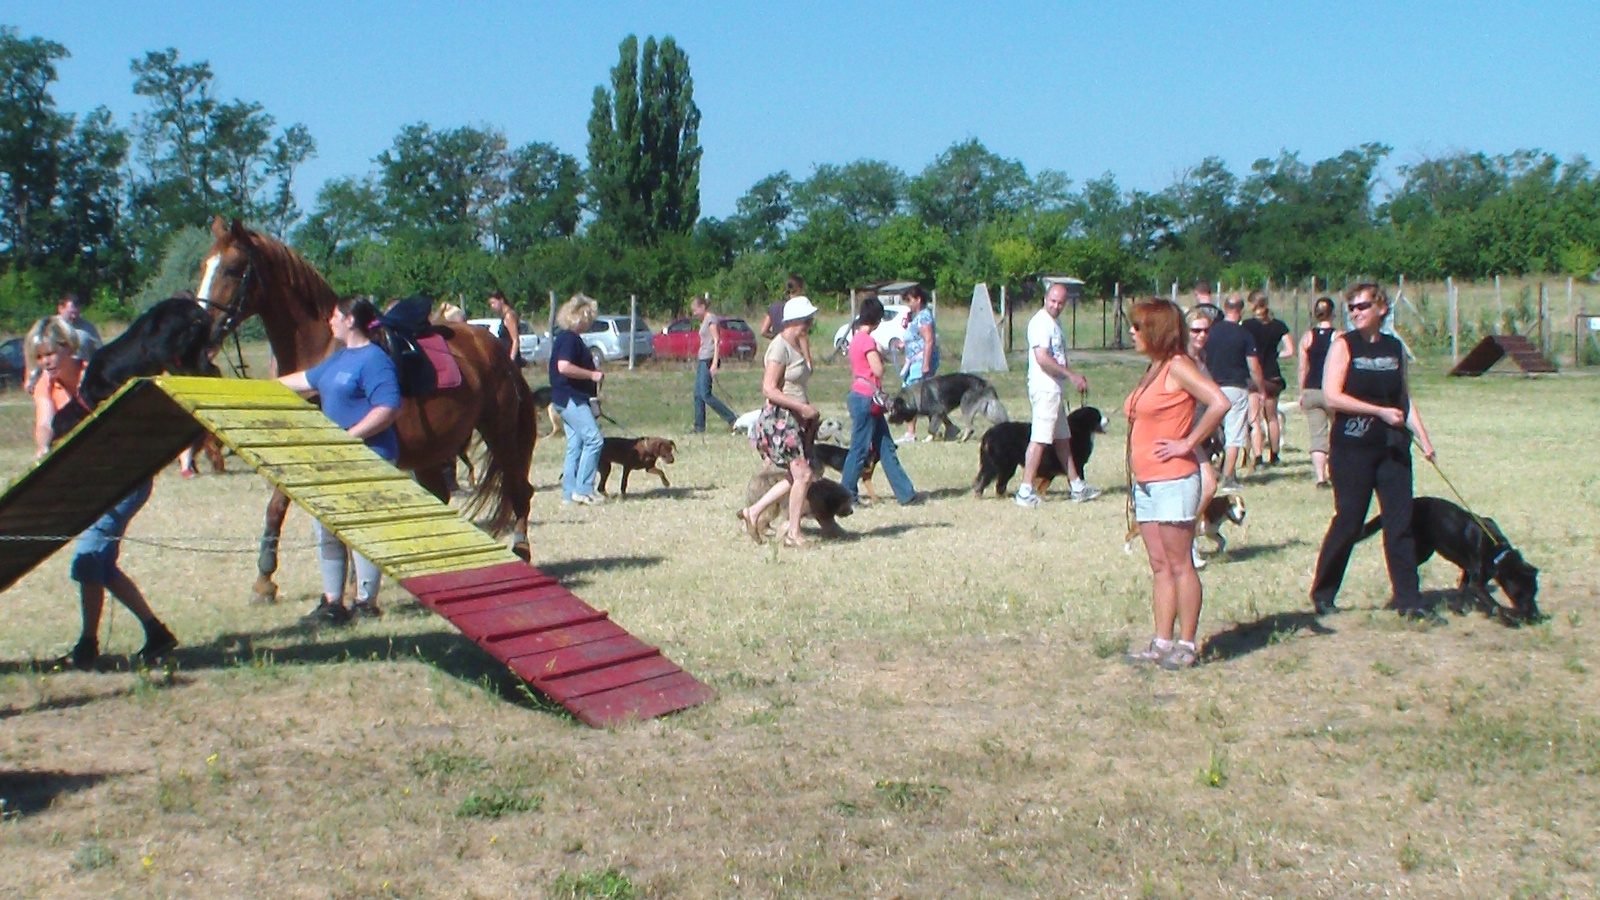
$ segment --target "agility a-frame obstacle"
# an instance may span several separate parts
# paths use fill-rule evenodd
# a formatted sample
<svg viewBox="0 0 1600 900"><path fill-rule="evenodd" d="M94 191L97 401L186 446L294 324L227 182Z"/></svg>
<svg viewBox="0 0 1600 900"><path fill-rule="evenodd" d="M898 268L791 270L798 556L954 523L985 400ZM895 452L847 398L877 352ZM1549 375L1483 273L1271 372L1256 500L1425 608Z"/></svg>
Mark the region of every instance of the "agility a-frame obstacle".
<svg viewBox="0 0 1600 900"><path fill-rule="evenodd" d="M167 376L130 382L0 496L0 591L8 588L154 473L208 431L335 534L528 683L590 725L601 726L666 714L705 702L713 693L674 663L480 531L278 382ZM4 540L24 536L57 536L52 540Z"/></svg>

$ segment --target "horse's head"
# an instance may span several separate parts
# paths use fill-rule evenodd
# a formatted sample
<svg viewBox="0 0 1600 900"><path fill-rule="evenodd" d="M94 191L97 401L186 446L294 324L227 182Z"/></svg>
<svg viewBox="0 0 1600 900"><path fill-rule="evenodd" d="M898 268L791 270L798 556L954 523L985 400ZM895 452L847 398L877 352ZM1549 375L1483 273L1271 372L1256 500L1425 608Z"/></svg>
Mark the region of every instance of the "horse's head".
<svg viewBox="0 0 1600 900"><path fill-rule="evenodd" d="M255 263L254 235L237 218L228 226L220 216L215 216L211 228L214 239L201 264L196 300L211 316L211 343L217 344L234 331L243 321L256 313L250 282Z"/></svg>

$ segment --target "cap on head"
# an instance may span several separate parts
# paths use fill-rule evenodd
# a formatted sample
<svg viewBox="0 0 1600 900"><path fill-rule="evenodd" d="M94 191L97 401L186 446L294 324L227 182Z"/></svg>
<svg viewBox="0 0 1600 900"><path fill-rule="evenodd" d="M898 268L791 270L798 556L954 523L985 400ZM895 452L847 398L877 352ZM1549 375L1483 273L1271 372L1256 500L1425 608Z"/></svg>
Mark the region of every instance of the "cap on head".
<svg viewBox="0 0 1600 900"><path fill-rule="evenodd" d="M783 324L809 319L817 313L817 309L806 296L800 295L786 301L783 310Z"/></svg>

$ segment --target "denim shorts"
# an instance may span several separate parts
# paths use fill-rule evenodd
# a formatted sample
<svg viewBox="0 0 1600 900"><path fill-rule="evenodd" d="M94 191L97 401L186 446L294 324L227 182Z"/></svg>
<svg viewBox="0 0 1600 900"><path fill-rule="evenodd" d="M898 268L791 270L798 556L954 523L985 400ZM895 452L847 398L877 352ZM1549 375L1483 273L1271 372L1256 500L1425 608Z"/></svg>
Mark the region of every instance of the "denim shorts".
<svg viewBox="0 0 1600 900"><path fill-rule="evenodd" d="M1136 482L1133 491L1135 516L1136 522L1178 523L1193 523L1198 513L1201 490L1201 477L1198 471L1188 476L1176 479L1147 482Z"/></svg>
<svg viewBox="0 0 1600 900"><path fill-rule="evenodd" d="M151 493L153 481L147 480L101 517L78 537L70 569L71 578L81 584L104 585L121 572L118 566L121 541L131 520L145 504Z"/></svg>

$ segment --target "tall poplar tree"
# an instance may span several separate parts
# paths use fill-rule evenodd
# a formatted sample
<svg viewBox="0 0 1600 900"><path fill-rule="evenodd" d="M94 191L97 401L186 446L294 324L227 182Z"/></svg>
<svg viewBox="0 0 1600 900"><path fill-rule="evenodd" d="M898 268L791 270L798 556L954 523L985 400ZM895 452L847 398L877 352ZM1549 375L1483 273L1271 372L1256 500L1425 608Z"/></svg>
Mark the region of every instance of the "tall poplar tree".
<svg viewBox="0 0 1600 900"><path fill-rule="evenodd" d="M611 71L611 88L596 87L589 127L589 203L599 229L628 244L651 245L664 235L688 235L699 217L700 113L693 99L693 84L687 56L669 36L658 44L652 36L640 47L632 34L619 45L619 62Z"/></svg>

